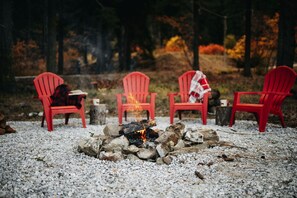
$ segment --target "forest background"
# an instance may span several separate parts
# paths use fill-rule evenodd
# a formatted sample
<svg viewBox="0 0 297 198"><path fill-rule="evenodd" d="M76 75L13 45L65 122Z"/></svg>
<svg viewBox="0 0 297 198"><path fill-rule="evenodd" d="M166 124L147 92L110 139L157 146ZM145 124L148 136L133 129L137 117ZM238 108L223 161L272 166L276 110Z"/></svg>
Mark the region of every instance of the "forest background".
<svg viewBox="0 0 297 198"><path fill-rule="evenodd" d="M18 76L35 76L45 71L49 71L62 75L65 79L67 75L100 75L101 79L89 77L87 84L96 81L96 91L90 90L90 97L103 97L103 102L109 103L111 111L115 113L114 103L106 101L113 98L112 94L120 89L120 79L126 72L137 71L152 72L150 77L159 74L156 78L152 77L152 90L164 93L159 95L159 104L166 103L166 92L177 90L176 86L172 84L182 72L191 69L198 69L206 72L214 86L220 89L223 95L231 101L233 91L243 89L259 90L263 81L263 75L271 68L277 65L286 65L293 67L296 59L297 17L296 18L297 3L293 0L285 0L281 1L273 0L260 1L252 0L239 1L233 0L215 0L211 1L201 0L184 1L180 0L89 0L85 1L79 0L74 1L68 0L5 0L1 2L0 33L0 65L2 71L0 75L1 91L4 95L1 100L3 112L8 107L4 105L16 103L18 99L9 94L24 91L25 97L29 94L34 94L34 90L20 86ZM76 88L90 88L74 81L70 82ZM157 81L164 76L169 76L166 72L170 72L170 76L163 82ZM253 82L254 87L248 87L247 82ZM166 115L167 109L158 111ZM238 84L229 82L228 79L232 81L236 80ZM112 77L112 73L121 75ZM110 93L102 93L107 89ZM297 109L290 105L289 109ZM32 109L37 108L33 104Z"/></svg>

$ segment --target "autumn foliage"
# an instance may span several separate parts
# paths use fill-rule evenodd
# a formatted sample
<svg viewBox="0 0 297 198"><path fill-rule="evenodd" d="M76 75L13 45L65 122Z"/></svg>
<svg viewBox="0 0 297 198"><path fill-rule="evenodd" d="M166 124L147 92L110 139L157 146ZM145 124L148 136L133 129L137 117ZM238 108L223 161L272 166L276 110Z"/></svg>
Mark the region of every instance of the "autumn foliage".
<svg viewBox="0 0 297 198"><path fill-rule="evenodd" d="M166 51L171 52L182 51L187 49L187 47L185 41L179 36L175 36L171 38L166 42L165 49ZM220 45L216 44L208 44L210 45L205 45L199 46L199 52L200 54L215 55L222 55L224 52L224 47Z"/></svg>
<svg viewBox="0 0 297 198"><path fill-rule="evenodd" d="M224 47L220 45L216 44L208 44L210 45L205 45L199 46L199 52L200 54L215 55L220 55L224 54Z"/></svg>
<svg viewBox="0 0 297 198"><path fill-rule="evenodd" d="M166 43L165 46L165 50L169 52L181 51L185 49L187 49L187 47L185 41L179 36L173 36L175 37L171 37Z"/></svg>
<svg viewBox="0 0 297 198"><path fill-rule="evenodd" d="M270 18L266 16L263 17L264 24L259 24L257 37L251 38L251 67L267 67L274 64L276 53L277 43L277 39L276 35L278 34L278 28L277 24L278 24L279 15L277 13L274 17ZM235 61L238 67L242 67L244 62L245 44L245 35L243 35L236 43L232 49L227 49L227 53L231 59Z"/></svg>
<svg viewBox="0 0 297 198"><path fill-rule="evenodd" d="M15 73L15 75L35 75L36 73L40 73L44 71L45 71L45 62L43 58L41 56L40 48L35 41L31 40L27 41L29 42L21 41L17 41L15 45L14 45L12 49L13 55L13 69Z"/></svg>

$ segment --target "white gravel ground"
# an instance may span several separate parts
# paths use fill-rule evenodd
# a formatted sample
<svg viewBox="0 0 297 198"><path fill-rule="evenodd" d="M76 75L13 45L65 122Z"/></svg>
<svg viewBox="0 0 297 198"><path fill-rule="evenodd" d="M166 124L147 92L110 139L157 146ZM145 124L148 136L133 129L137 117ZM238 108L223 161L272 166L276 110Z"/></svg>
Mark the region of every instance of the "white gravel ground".
<svg viewBox="0 0 297 198"><path fill-rule="evenodd" d="M201 125L201 121L197 119L190 119L183 121L187 128L211 128L216 130L221 140L229 141L238 146L247 149L220 147L208 148L200 152L176 156L171 165L160 165L150 162L125 160L118 162L103 161L77 152L77 144L80 139L90 136L90 133L100 134L105 126L95 125L88 125L86 129L81 128L81 119L70 119L70 125L64 126L63 120L55 119L54 132L48 132L46 128L40 128L40 122L7 122L12 127L18 131L14 134L7 134L0 136L0 197L112 197L204 197L297 197L297 128L282 128L278 125L268 124L266 133L259 133L257 123L250 121L237 121L233 128L217 126L213 119L209 119L206 126ZM169 125L169 117L156 117L157 128L164 129ZM233 162L227 162L220 158L224 154L235 159ZM107 123L117 123L117 118L107 118ZM204 176L203 180L196 176L195 170Z"/></svg>

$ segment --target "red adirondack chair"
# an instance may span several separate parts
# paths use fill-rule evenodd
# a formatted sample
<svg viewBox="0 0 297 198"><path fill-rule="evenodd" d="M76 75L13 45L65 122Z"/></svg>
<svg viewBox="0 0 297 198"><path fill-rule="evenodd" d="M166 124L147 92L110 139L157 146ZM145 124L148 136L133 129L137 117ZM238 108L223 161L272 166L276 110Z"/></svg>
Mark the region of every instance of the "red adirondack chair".
<svg viewBox="0 0 297 198"><path fill-rule="evenodd" d="M128 74L123 78L123 83L124 93L116 95L117 99L118 115L119 124L122 124L122 117L124 112L125 119L127 122L127 112L130 111L147 111L147 119L149 119L149 116L153 121L155 118L155 105L156 93L149 93L149 85L150 81L149 77L144 74L140 72L132 72Z"/></svg>
<svg viewBox="0 0 297 198"><path fill-rule="evenodd" d="M250 112L255 114L259 127L259 132L264 132L268 121L269 114L273 114L278 116L280 120L282 127L285 127L284 119L282 111L281 106L285 98L290 95L290 91L295 82L297 75L295 71L291 68L286 66L280 66L271 70L265 75L263 91L259 92L234 92L234 99L230 121L230 127L234 124L235 120L235 113L238 111ZM259 103L256 104L242 103L241 104L240 97L244 95L251 95L251 94L255 95L259 95Z"/></svg>
<svg viewBox="0 0 297 198"><path fill-rule="evenodd" d="M191 81L196 72L196 71L192 70L188 71L183 74L178 78L179 86L179 92L177 93L168 93L169 101L170 105L170 124L174 124L173 123L174 116L176 111L178 111L179 118L180 120L182 119L181 115L181 111L186 110L196 110L201 112L201 116L202 122L205 126L207 123L208 99L210 93L208 92L204 94L203 98L203 102L190 103L188 102L189 98L189 92L191 84ZM179 100L176 99L179 97Z"/></svg>
<svg viewBox="0 0 297 198"><path fill-rule="evenodd" d="M68 124L70 114L73 113L77 113L80 115L82 122L84 128L86 128L84 101L84 99L82 99L81 103L82 107L79 109L75 106L51 106L52 100L50 96L54 93L56 87L59 85L64 83L64 80L59 76L53 73L49 72L45 72L39 75L33 80L35 88L38 94L38 98L41 102L43 106L43 114L41 126L43 127L44 125L44 120L46 120L48 131L53 131L53 121L54 115L59 114L65 114L65 124Z"/></svg>

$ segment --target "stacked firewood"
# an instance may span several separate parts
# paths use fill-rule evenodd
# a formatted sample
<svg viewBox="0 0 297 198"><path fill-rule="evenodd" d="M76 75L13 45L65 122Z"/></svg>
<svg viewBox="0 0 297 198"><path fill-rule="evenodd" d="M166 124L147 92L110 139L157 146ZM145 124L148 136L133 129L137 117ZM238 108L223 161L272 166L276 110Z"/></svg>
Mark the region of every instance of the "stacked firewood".
<svg viewBox="0 0 297 198"><path fill-rule="evenodd" d="M1 113L0 114L0 135L2 135L6 133L14 133L17 131L15 130L8 125L6 124L6 120L4 115Z"/></svg>

